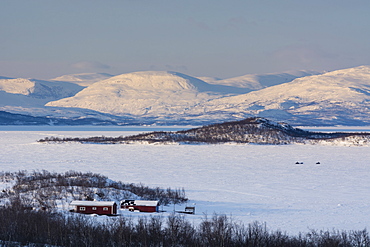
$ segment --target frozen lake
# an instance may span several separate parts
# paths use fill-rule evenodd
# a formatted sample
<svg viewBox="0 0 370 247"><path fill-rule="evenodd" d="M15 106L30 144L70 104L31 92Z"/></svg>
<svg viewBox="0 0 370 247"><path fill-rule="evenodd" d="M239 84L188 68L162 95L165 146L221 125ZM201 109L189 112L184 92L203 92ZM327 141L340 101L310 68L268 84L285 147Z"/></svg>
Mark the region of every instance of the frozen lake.
<svg viewBox="0 0 370 247"><path fill-rule="evenodd" d="M1 126L0 131L0 171L45 170L59 172L73 170L85 172L89 171L107 176L111 179L154 186L178 188L184 187L190 200L189 204L196 204L196 215L186 215L194 223L206 214L210 216L214 213L230 215L235 220L248 224L254 221L266 222L268 227L273 230L279 229L289 233L306 232L310 229L325 230L361 230L370 226L370 151L368 147L315 146L305 145L266 146L258 145L145 145L138 144L120 145L79 144L75 143L53 144L38 144L36 140L50 136L113 136L128 135L163 129L162 127L107 127L25 127ZM164 130L176 130L190 127L169 127ZM183 210L184 205L176 206ZM297 161L304 164L296 164Z"/></svg>

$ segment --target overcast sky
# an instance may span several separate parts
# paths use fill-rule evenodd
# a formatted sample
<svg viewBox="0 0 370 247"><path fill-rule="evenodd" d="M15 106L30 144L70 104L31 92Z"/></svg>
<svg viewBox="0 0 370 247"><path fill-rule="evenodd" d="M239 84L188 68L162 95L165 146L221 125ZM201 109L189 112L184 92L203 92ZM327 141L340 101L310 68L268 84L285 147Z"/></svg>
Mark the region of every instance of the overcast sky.
<svg viewBox="0 0 370 247"><path fill-rule="evenodd" d="M0 0L0 76L48 79L66 74L90 72L101 72L115 74L147 70L164 70L177 71L193 76L208 76L226 78L254 73L267 73L294 70L332 70L370 64L370 0L185 0Z"/></svg>

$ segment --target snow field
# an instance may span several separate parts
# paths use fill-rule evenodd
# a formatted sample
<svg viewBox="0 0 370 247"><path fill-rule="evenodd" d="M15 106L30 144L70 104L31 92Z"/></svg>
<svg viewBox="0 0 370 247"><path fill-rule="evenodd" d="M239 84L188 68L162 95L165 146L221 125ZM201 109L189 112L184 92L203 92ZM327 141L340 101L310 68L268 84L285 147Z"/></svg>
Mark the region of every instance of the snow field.
<svg viewBox="0 0 370 247"><path fill-rule="evenodd" d="M210 216L214 213L230 215L235 221L247 224L254 221L265 222L272 231L278 229L291 233L306 232L310 229L325 230L361 230L369 226L370 218L370 180L369 147L356 147L300 145L275 146L269 145L142 145L138 144L120 145L79 144L75 143L53 144L40 144L35 141L48 136L74 137L79 136L116 136L140 133L127 131L49 131L0 131L0 171L45 170L59 172L65 172L69 170L98 173L123 182L142 183L149 186L180 188L184 187L190 200L188 205L196 205L196 215L185 215L194 224L206 214ZM183 210L186 205L178 205L163 208L169 212L173 210ZM133 215L133 213L123 211L124 214ZM294 164L298 161L304 164Z"/></svg>

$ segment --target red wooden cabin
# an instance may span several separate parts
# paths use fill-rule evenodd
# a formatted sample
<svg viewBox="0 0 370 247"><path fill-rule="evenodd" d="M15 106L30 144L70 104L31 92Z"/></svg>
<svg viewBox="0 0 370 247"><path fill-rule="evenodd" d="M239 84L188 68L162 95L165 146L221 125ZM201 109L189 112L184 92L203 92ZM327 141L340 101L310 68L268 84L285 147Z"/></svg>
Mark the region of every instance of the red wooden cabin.
<svg viewBox="0 0 370 247"><path fill-rule="evenodd" d="M74 206L74 212L85 214L89 214L108 215L116 215L117 213L117 204L113 201L72 201L69 206Z"/></svg>

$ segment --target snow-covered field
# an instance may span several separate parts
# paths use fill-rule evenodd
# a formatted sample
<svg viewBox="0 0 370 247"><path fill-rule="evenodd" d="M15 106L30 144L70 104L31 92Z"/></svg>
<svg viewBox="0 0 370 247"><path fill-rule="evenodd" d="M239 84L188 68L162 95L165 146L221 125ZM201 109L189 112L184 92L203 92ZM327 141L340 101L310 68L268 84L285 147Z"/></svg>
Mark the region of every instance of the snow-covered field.
<svg viewBox="0 0 370 247"><path fill-rule="evenodd" d="M67 128L53 127L0 127L0 171L45 170L56 172L64 172L70 170L99 173L112 179L125 182L140 183L150 186L180 188L184 187L190 200L188 205L196 205L196 215L186 215L190 221L195 223L206 214L211 217L213 213L225 214L246 224L256 221L267 223L267 227L272 230L279 229L288 233L306 232L310 229L323 230L361 230L370 226L370 147L315 146L307 145L265 146L261 145L145 145L138 144L126 145L108 145L71 143L59 144L38 144L36 140L50 136L113 136L137 134L152 129L138 128L115 128L71 127ZM176 205L175 210L183 210L185 205ZM173 207L165 209L171 211Z"/></svg>

